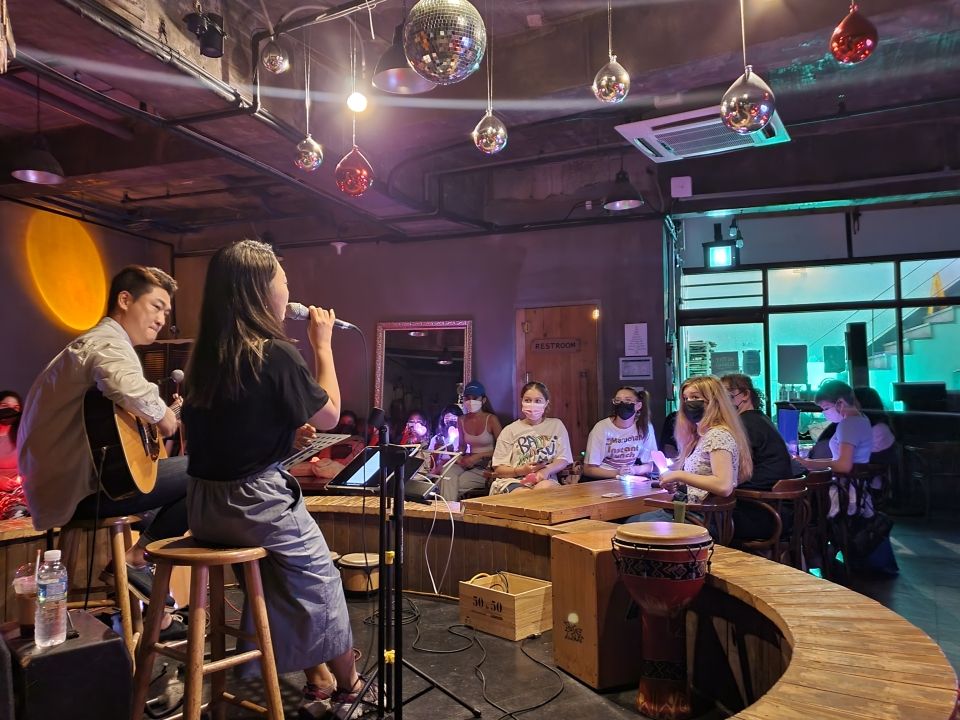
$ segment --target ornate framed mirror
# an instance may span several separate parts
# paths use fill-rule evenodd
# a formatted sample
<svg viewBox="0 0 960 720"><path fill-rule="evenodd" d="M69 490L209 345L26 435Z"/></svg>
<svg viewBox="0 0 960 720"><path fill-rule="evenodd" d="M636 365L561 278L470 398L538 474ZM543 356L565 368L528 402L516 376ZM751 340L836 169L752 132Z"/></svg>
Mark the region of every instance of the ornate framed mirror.
<svg viewBox="0 0 960 720"><path fill-rule="evenodd" d="M384 409L393 423L405 421L407 413L416 410L423 412L431 422L444 407L459 401L463 385L472 378L472 320L446 320L441 321L383 322L377 324L376 358L374 404Z"/></svg>

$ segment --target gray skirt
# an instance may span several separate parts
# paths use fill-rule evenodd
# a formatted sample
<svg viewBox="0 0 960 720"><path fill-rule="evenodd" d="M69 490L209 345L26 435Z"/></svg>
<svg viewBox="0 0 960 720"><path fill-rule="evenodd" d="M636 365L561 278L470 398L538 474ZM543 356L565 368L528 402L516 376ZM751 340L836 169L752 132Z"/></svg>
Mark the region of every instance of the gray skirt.
<svg viewBox="0 0 960 720"><path fill-rule="evenodd" d="M188 524L197 541L223 546L264 547L270 554L259 562L277 668L280 673L306 669L338 657L352 647L352 633L340 576L331 559L326 542L315 521L306 510L299 483L291 476L273 466L254 476L228 482L190 478L187 495ZM245 601L240 626L247 632L253 632L252 619Z"/></svg>

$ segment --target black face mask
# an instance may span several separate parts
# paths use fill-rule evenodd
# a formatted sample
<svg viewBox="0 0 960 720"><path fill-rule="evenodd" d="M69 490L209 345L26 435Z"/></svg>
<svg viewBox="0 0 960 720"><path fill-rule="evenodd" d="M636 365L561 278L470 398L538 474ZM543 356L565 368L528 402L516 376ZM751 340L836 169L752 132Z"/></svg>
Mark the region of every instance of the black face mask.
<svg viewBox="0 0 960 720"><path fill-rule="evenodd" d="M704 400L689 400L682 403L682 413L686 419L695 424L700 422L704 416L706 404Z"/></svg>
<svg viewBox="0 0 960 720"><path fill-rule="evenodd" d="M633 403L613 403L613 409L614 413L620 420L629 420L635 413L636 405Z"/></svg>

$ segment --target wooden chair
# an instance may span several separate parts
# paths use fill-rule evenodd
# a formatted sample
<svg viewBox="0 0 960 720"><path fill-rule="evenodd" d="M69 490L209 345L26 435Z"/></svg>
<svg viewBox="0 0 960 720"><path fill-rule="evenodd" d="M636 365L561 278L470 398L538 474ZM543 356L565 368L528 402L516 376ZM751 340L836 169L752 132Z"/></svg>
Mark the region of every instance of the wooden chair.
<svg viewBox="0 0 960 720"><path fill-rule="evenodd" d="M804 551L808 564L815 558L819 556L821 574L827 578L832 578L833 572L832 559L830 549L830 533L827 515L830 508L829 489L833 482L833 474L831 469L817 471L809 471L806 477L807 499L810 514L806 532L804 536Z"/></svg>
<svg viewBox="0 0 960 720"><path fill-rule="evenodd" d="M258 561L268 555L265 549L257 547L229 549L206 547L187 537L153 542L147 548L147 553L156 563L156 571L143 639L138 653L131 718L135 720L142 718L156 655L162 654L186 665L183 717L187 720L199 720L202 709L209 707L213 720L225 720L225 701L268 716L270 720L283 720L284 715ZM190 593L191 621L187 640L169 643L158 642L164 602L168 592L171 572L174 566L188 566L191 570ZM241 564L244 573L246 594L255 629L254 637L225 625L224 565ZM226 669L259 658L268 708L226 693ZM225 640L227 634L253 642L256 649L226 655ZM204 662L205 632L202 610L208 607L207 596L209 582L210 639L210 662ZM203 676L212 674L210 703L201 707Z"/></svg>
<svg viewBox="0 0 960 720"><path fill-rule="evenodd" d="M701 503L687 502L685 521L704 528L708 530L716 543L728 547L732 541L734 532L733 513L737 501L734 495L726 498L710 495ZM674 501L654 498L645 498L644 503L651 507L671 511L675 509Z"/></svg>
<svg viewBox="0 0 960 720"><path fill-rule="evenodd" d="M779 480L770 491L739 488L735 490L737 502L748 507L755 507L768 515L773 525L773 530L768 537L734 541L735 548L782 563L785 555L789 556L789 565L803 570L803 538L810 514L807 499L808 493L805 477ZM792 527L784 540L784 516L787 509L791 509L793 516Z"/></svg>
<svg viewBox="0 0 960 720"><path fill-rule="evenodd" d="M879 503L874 498L882 497L886 490L885 483L889 478L887 465L874 463L856 463L848 473L833 472L832 484L837 488L839 496L839 511L829 524L830 539L833 546L842 553L843 559L842 567L845 574L849 574L849 568L851 521L862 513L868 497L872 499L875 512ZM855 513L849 514L849 487L855 492ZM873 480L879 476L883 481L880 488L872 488Z"/></svg>
<svg viewBox="0 0 960 720"><path fill-rule="evenodd" d="M70 601L67 606L72 608L117 606L120 611L122 635L132 662L135 658L136 648L143 630L143 624L140 602L129 590L125 553L132 545L131 525L141 520L137 515L101 518L98 523L93 520L74 520L61 528L59 544L64 564L71 582L80 581L77 585L94 594L108 590L114 591L115 599L95 599L87 601ZM77 567L81 548L87 533L95 533L101 529L109 529L114 582L112 587L96 586L86 587L87 577L87 567Z"/></svg>

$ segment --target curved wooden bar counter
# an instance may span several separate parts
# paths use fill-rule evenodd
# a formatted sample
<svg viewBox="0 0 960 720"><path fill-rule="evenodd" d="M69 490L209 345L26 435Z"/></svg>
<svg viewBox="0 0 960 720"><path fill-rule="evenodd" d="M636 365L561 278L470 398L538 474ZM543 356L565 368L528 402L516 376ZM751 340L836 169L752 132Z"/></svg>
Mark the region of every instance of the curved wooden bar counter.
<svg viewBox="0 0 960 720"><path fill-rule="evenodd" d="M897 720L959 720L957 676L941 650L925 633L879 603L847 589L783 565L718 546L705 589L688 616L688 639L695 690L742 720ZM506 571L551 580L551 537L564 535L564 543L591 536L599 549L617 525L588 517L551 525L466 513L453 503L452 560L439 592L456 597L458 582L480 572ZM445 507L406 503L404 583L408 589L432 593L430 571L439 584L451 544L451 518ZM331 548L340 553L377 551L377 499L306 497L307 506L321 527Z"/></svg>

